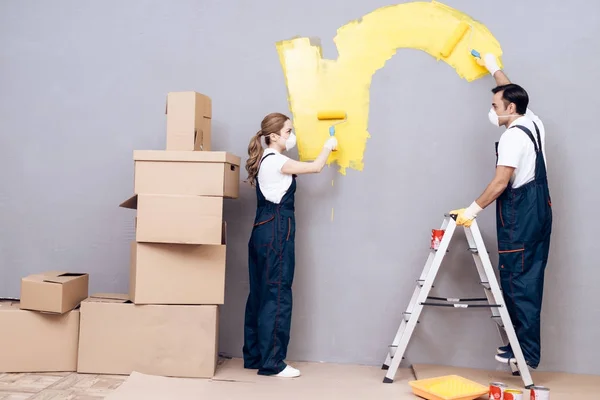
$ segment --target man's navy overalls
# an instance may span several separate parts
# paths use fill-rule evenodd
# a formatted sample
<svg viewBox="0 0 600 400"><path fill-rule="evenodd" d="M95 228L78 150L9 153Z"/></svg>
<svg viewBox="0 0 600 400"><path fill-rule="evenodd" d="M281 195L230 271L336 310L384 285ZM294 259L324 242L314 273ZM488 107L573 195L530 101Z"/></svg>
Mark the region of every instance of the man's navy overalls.
<svg viewBox="0 0 600 400"><path fill-rule="evenodd" d="M508 187L499 197L496 202L497 229L500 279L506 305L526 361L531 367L536 368L540 361L540 318L544 280L544 274L548 258L552 225L552 210L545 163L539 129L535 124L537 140L526 126L516 125L509 129L517 128L525 132L533 143L536 154L535 173L534 180L518 188ZM496 156L498 157L498 143L496 143Z"/></svg>
<svg viewBox="0 0 600 400"><path fill-rule="evenodd" d="M296 175L279 205L265 200L256 179L257 209L253 228L248 246L249 254L249 267L250 291L246 307L243 355L245 368L258 369L258 375L276 375L284 369L290 335L292 304L292 286L295 264L295 231L294 198L296 187ZM262 158L261 166L265 159L274 153L269 153Z"/></svg>

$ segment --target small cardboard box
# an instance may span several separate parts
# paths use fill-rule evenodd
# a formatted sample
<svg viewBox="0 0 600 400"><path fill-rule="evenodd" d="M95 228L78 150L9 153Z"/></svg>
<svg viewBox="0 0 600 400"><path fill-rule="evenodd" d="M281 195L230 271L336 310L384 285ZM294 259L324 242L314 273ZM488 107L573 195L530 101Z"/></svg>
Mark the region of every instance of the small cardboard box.
<svg viewBox="0 0 600 400"><path fill-rule="evenodd" d="M183 195L217 196L236 199L239 195L240 167L240 157L226 152L187 152L183 151L137 150L134 154L134 194L160 194Z"/></svg>
<svg viewBox="0 0 600 400"><path fill-rule="evenodd" d="M20 309L19 301L0 299L0 363L0 373L5 372L76 372L80 313L78 309L61 315L35 312Z"/></svg>
<svg viewBox="0 0 600 400"><path fill-rule="evenodd" d="M174 92L168 93L167 98L166 112L167 118L167 131L166 150L172 150L189 151L198 150L211 151L211 132L212 102L210 97L193 91L188 92Z"/></svg>
<svg viewBox="0 0 600 400"><path fill-rule="evenodd" d="M21 281L21 300L20 305L21 309L33 310L37 311L62 314L74 309L79 305L81 301L88 297L89 277L88 273L75 273L56 271L51 271L24 277Z"/></svg>
<svg viewBox="0 0 600 400"><path fill-rule="evenodd" d="M223 226L223 198L217 197L140 194L134 196L122 203L120 207L132 209L137 209L136 236L136 242L187 244L207 244L218 245L222 244Z"/></svg>
<svg viewBox="0 0 600 400"><path fill-rule="evenodd" d="M177 305L133 305L126 295L112 294L98 294L87 299L81 303L81 316L78 365L77 372L84 373L128 375L134 371L154 375L177 377L210 378L214 375L218 354L218 305L199 306Z"/></svg>
<svg viewBox="0 0 600 400"><path fill-rule="evenodd" d="M170 304L201 305L224 304L226 257L226 228L224 224L222 245L195 245L144 243L132 242L131 247L130 281L129 298L136 304Z"/></svg>

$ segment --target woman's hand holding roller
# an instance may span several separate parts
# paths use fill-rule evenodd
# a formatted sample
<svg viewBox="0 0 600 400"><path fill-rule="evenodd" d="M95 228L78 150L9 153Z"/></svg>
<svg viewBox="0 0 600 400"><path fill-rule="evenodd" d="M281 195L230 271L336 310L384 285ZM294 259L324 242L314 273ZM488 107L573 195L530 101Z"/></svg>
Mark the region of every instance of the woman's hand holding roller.
<svg viewBox="0 0 600 400"><path fill-rule="evenodd" d="M330 151L332 151L336 149L338 144L335 136L332 136L325 142L324 147Z"/></svg>

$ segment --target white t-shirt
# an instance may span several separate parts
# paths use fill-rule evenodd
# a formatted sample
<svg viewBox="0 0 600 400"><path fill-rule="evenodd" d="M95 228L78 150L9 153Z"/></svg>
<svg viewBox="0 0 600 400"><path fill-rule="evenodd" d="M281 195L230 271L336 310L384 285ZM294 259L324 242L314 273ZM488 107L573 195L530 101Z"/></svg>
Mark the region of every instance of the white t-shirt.
<svg viewBox="0 0 600 400"><path fill-rule="evenodd" d="M534 121L540 132L542 150L545 161L547 160L545 149L545 129L543 123L534 113L528 109L525 115L516 119L502 135L499 141L498 148L498 161L497 165L504 166L514 167L515 170L511 179L511 184L513 188L518 188L532 181L535 177L535 169L536 155L534 145L530 138L519 128L510 128L516 125L521 125L527 127L531 132L536 142L538 141L535 127L533 123Z"/></svg>
<svg viewBox="0 0 600 400"><path fill-rule="evenodd" d="M283 174L281 171L282 167L289 158L273 149L267 148L262 155L264 159L261 163L258 175L258 181L260 189L264 197L269 201L278 205L292 183L293 177L289 174ZM264 158L269 153L271 153L275 154Z"/></svg>

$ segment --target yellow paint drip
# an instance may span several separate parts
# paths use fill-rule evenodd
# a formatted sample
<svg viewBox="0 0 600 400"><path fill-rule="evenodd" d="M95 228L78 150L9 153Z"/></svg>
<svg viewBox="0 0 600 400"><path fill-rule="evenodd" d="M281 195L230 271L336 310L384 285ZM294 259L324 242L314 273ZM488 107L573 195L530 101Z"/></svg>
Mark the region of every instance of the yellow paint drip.
<svg viewBox="0 0 600 400"><path fill-rule="evenodd" d="M331 221L333 221L334 217L334 209L332 206L331 215Z"/></svg>
<svg viewBox="0 0 600 400"><path fill-rule="evenodd" d="M331 153L327 163L337 162L340 173L344 175L347 168L362 170L366 142L369 137L368 126L370 87L373 75L401 48L419 49L446 63L456 70L457 74L469 82L486 75L487 70L475 62L470 54L471 46L482 54L493 53L500 59L502 51L498 42L487 28L464 13L436 1L404 3L381 8L341 27L334 39L339 55L337 60L323 59L321 45L311 43L311 39L302 37L281 41L276 44L286 81L288 98L298 142L300 160L312 160L317 157L329 135L328 131L332 121L319 121L316 116L322 110L344 110L347 114L347 122L336 125L337 151ZM441 51L462 20L470 25L473 31L465 34L447 57L441 57Z"/></svg>

